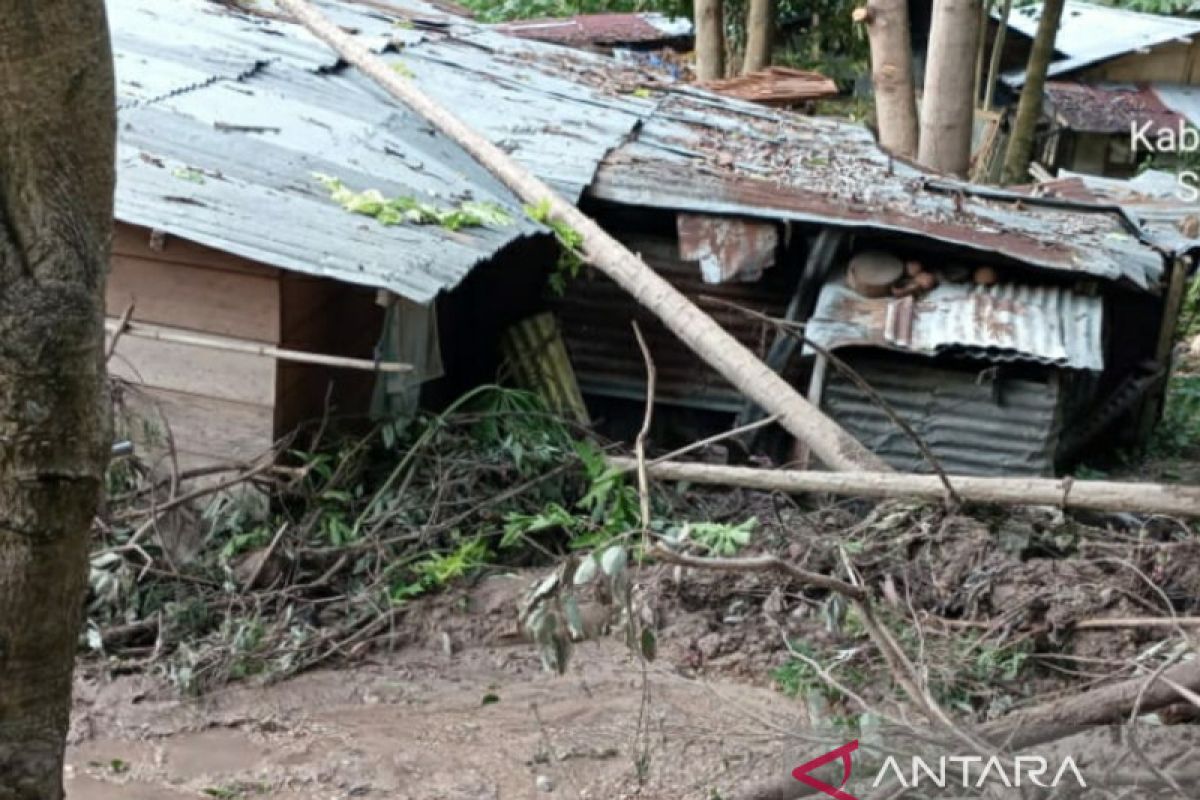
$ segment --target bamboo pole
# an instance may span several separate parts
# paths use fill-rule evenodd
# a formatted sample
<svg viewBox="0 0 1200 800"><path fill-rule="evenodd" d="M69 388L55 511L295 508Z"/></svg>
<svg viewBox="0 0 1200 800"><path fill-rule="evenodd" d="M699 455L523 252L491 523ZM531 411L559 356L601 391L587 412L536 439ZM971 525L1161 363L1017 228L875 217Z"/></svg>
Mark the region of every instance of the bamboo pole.
<svg viewBox="0 0 1200 800"><path fill-rule="evenodd" d="M307 0L277 0L277 4L352 64L462 148L530 206L548 205L552 219L573 229L582 237L582 257L625 289L721 375L761 407L779 416L781 425L810 448L828 467L840 470L869 469L887 471L887 465L807 401L791 386L704 312L594 222L505 153L426 95L351 35L347 34L318 12Z"/></svg>
<svg viewBox="0 0 1200 800"><path fill-rule="evenodd" d="M196 334L150 325L109 318L105 322L106 331L115 338L119 335L198 347L215 350L275 358L284 361L381 372L400 373L412 371L413 365L396 362L376 362L372 360L329 355L286 349L237 338L203 334Z"/></svg>
<svg viewBox="0 0 1200 800"><path fill-rule="evenodd" d="M1200 487L1106 481L1033 478L995 478L950 476L950 481L956 491L965 501L1006 505L1050 505L1065 508L1117 512L1146 513L1185 517L1200 517ZM838 473L811 471L777 470L677 462L651 463L647 465L650 477L662 480L718 485L790 493L825 493L872 498L904 498L943 499L946 490L938 476L890 473ZM630 470L637 468L634 459L615 456L608 461L615 468Z"/></svg>

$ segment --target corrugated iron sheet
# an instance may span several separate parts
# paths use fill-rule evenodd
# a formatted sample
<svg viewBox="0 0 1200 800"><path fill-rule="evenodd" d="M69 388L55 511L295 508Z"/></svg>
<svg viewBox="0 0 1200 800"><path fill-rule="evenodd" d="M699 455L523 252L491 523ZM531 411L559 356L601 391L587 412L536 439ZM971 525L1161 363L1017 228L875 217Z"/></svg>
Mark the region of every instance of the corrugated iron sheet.
<svg viewBox="0 0 1200 800"><path fill-rule="evenodd" d="M1150 126L1148 135L1152 140L1160 129L1178 131L1185 122L1183 117L1166 106L1150 88L1125 85L1089 85L1070 82L1047 82L1045 96L1049 110L1069 129L1080 133L1119 134L1128 137L1132 128L1142 129L1145 124Z"/></svg>
<svg viewBox="0 0 1200 800"><path fill-rule="evenodd" d="M976 373L891 361L858 359L849 363L923 439L949 474L974 475L1052 475L1060 428L1061 387L1054 377L1043 381L1002 377L995 380L980 380ZM831 368L820 406L851 434L898 471L927 473L932 471L911 439L859 389Z"/></svg>
<svg viewBox="0 0 1200 800"><path fill-rule="evenodd" d="M1116 57L1176 40L1184 41L1200 32L1200 20L1144 13L1076 0L1066 0L1055 44L1055 51L1063 55L1051 63L1047 74L1053 77ZM1013 7L1008 26L1031 40L1035 36L1043 7L1040 2L1029 5ZM1002 76L1007 84L1014 86L1024 85L1025 75L1022 70ZM997 18L1000 12L992 11Z"/></svg>
<svg viewBox="0 0 1200 800"><path fill-rule="evenodd" d="M353 70L339 68L338 56L294 24L240 14L205 0L108 0L117 58L120 108L117 219L157 229L277 267L387 289L420 303L457 284L477 264L517 238L537 232L517 200L474 160ZM405 44L402 54L386 53L420 86L569 197L577 197L591 180L600 157L623 139L652 104L634 97L621 97L536 67L539 54L559 49L503 37L463 22L465 38L399 26L378 8L323 0L319 6L381 50L391 40ZM410 196L448 206L467 199L495 203L507 209L514 221L508 226L448 231L436 226L385 226L342 210L313 178L314 172L334 175L356 190L376 189L388 196Z"/></svg>
<svg viewBox="0 0 1200 800"><path fill-rule="evenodd" d="M832 349L858 345L877 346L928 356L951 353L993 361L1022 360L1075 369L1101 371L1103 367L1103 299L1052 286L943 284L919 297L869 299L848 288L843 275L825 284L819 296L817 309L807 324L806 333L817 345Z"/></svg>
<svg viewBox="0 0 1200 800"><path fill-rule="evenodd" d="M726 79L709 81L700 85L719 94L765 105L789 107L813 100L837 96L839 92L836 82L821 73L785 67L770 67L765 69Z"/></svg>
<svg viewBox="0 0 1200 800"><path fill-rule="evenodd" d="M677 215L680 257L684 260L698 262L705 283L717 284L732 280L751 281L760 278L764 270L774 265L779 242L778 226L774 223L719 216L684 214Z"/></svg>
<svg viewBox="0 0 1200 800"><path fill-rule="evenodd" d="M725 381L626 292L605 276L591 272L569 283L565 296L551 299L551 307L557 313L581 389L589 395L635 399L645 399L645 366L630 324L636 320L648 342L656 367L656 399L662 403L729 412L741 411L745 397ZM733 282L716 285L704 283L697 263L680 260L673 237L623 236L622 240L651 266L757 355L764 358L774 338L773 327L725 304L731 303L775 317L782 317L798 276L779 267L769 270L761 281L749 283Z"/></svg>
<svg viewBox="0 0 1200 800"><path fill-rule="evenodd" d="M829 119L804 117L680 89L668 95L630 141L607 156L590 191L594 196L615 202L707 213L752 216L840 226L866 231L913 234L1036 267L1124 282L1146 290L1156 290L1163 273L1163 257L1139 240L1142 232L1113 210L1045 207L1015 193L979 190L969 185L940 181L883 153L867 129Z"/></svg>

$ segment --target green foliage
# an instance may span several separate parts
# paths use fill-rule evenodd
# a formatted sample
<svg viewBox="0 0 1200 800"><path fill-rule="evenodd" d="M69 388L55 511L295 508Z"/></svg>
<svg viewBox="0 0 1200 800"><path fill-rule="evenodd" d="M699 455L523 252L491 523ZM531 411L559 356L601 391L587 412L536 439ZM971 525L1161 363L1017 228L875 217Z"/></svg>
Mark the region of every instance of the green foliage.
<svg viewBox="0 0 1200 800"><path fill-rule="evenodd" d="M690 523L684 526L681 538L690 540L700 545L716 556L732 556L748 544L752 534L758 523L757 518L752 517L736 525L724 523Z"/></svg>
<svg viewBox="0 0 1200 800"><path fill-rule="evenodd" d="M1177 457L1186 455L1200 447L1200 375L1174 375L1170 381L1163 416L1155 430L1150 449L1152 455L1160 457Z"/></svg>
<svg viewBox="0 0 1200 800"><path fill-rule="evenodd" d="M581 549L601 546L640 528L640 502L636 488L627 484L625 473L608 465L602 452L588 441L574 443L574 451L585 468L586 490L571 510L558 503L550 503L534 514L512 512L506 516L503 536L500 545L502 549L514 547L532 534L558 529L564 533L571 548Z"/></svg>
<svg viewBox="0 0 1200 800"><path fill-rule="evenodd" d="M1099 0L1102 4L1139 12L1163 15L1185 15L1191 10L1192 0Z"/></svg>
<svg viewBox="0 0 1200 800"><path fill-rule="evenodd" d="M504 209L493 203L470 201L461 202L457 206L443 207L411 197L387 198L375 188L357 192L349 188L338 178L321 174L314 174L314 178L330 192L331 198L349 212L372 217L382 224L387 226L407 223L420 225L435 224L452 231L470 227L501 227L511 224L512 218Z"/></svg>
<svg viewBox="0 0 1200 800"><path fill-rule="evenodd" d="M550 228L553 232L560 246L560 253L555 270L549 278L549 285L556 294L562 295L565 291L568 280L576 278L585 262L582 254L583 238L581 234L564 222L553 217L549 201L544 199L536 206L525 205L525 211L529 218Z"/></svg>

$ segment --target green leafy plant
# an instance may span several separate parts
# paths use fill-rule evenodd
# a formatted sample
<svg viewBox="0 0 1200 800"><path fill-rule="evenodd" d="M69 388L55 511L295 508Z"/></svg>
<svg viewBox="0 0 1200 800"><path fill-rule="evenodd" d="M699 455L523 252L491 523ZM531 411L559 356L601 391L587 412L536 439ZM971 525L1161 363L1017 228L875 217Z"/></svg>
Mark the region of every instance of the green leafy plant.
<svg viewBox="0 0 1200 800"><path fill-rule="evenodd" d="M466 201L450 207L443 207L411 197L388 198L375 188L359 192L350 189L338 178L322 174L314 174L314 178L330 192L331 199L350 212L372 217L385 226L407 223L420 225L435 224L450 230L481 226L502 227L511 224L513 218L501 207L493 203Z"/></svg>
<svg viewBox="0 0 1200 800"><path fill-rule="evenodd" d="M577 277L584 263L582 252L583 238L581 234L566 223L553 217L549 201L544 199L535 206L525 205L525 211L529 218L550 228L554 234L560 246L560 253L555 270L549 278L549 284L553 292L559 295L564 293L568 281Z"/></svg>
<svg viewBox="0 0 1200 800"><path fill-rule="evenodd" d="M690 523L685 525L679 539L688 539L700 545L716 556L732 556L748 544L758 523L758 519L753 517L735 525L724 523Z"/></svg>

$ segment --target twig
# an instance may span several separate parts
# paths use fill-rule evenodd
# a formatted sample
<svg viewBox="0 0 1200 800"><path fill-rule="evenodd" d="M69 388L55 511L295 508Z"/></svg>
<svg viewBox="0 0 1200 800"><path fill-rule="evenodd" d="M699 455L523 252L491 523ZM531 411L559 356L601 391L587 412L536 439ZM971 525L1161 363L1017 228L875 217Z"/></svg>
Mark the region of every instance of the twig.
<svg viewBox="0 0 1200 800"><path fill-rule="evenodd" d="M112 331L108 347L105 353L105 362L110 361L114 354L118 343L128 326L135 308L135 304L131 302L122 314Z"/></svg>
<svg viewBox="0 0 1200 800"><path fill-rule="evenodd" d="M657 545L649 550L648 556L670 564L707 570L747 573L768 572L780 572L808 586L835 592L852 600L861 601L867 599L868 595L865 589L830 576L802 569L778 557L770 555L736 558L691 556L671 550L661 545Z"/></svg>
<svg viewBox="0 0 1200 800"><path fill-rule="evenodd" d="M647 377L647 385L644 420L635 442L635 452L638 466L637 471L640 513L642 532L643 546L649 546L651 516L649 484L647 472L645 451L653 416L656 381L656 369L648 347L636 320L631 323L644 360Z"/></svg>

